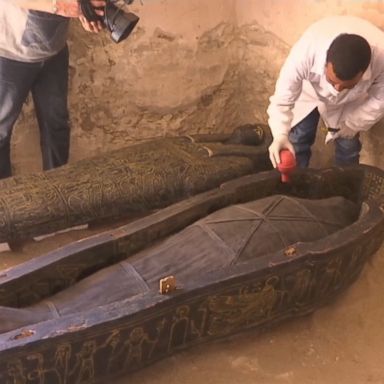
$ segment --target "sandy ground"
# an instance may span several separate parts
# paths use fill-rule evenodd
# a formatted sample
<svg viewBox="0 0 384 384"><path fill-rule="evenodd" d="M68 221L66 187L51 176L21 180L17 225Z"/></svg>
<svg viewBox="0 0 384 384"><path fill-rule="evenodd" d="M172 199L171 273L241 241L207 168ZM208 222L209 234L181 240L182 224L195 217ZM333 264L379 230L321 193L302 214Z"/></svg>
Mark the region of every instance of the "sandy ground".
<svg viewBox="0 0 384 384"><path fill-rule="evenodd" d="M336 298L332 304L320 309L310 316L291 320L265 332L248 331L224 340L195 347L160 361L149 367L114 382L114 384L181 384L194 384L198 383L215 384L227 383L234 384L334 384L374 384L384 383L384 332L383 328L384 310L383 300L384 284L383 274L384 266L384 245L366 265L359 279L344 293ZM22 262L44 252L98 231L81 229L60 234L27 244L22 252L10 252L5 245L0 246L0 268L3 269Z"/></svg>

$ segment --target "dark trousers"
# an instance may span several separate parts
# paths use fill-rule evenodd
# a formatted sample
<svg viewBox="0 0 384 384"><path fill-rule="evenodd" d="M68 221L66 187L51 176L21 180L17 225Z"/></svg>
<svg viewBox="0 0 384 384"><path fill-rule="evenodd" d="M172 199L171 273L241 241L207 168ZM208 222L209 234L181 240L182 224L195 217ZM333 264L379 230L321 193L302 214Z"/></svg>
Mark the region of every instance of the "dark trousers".
<svg viewBox="0 0 384 384"><path fill-rule="evenodd" d="M20 113L29 92L31 92L34 104L40 132L40 143L42 155L43 169L47 170L64 164L68 161L70 138L69 118L67 105L68 87L68 48L66 47L56 55L42 62L32 63L21 62L0 57L0 178L11 176L10 143L13 127Z"/></svg>
<svg viewBox="0 0 384 384"><path fill-rule="evenodd" d="M320 116L317 107L309 114L303 120L293 127L289 135L289 140L293 145L295 150L297 165L302 168L308 167L311 155L311 147L315 141L317 128ZM341 166L348 165L355 165L359 163L361 144L358 134L354 138L350 139L339 138L335 140L335 165Z"/></svg>

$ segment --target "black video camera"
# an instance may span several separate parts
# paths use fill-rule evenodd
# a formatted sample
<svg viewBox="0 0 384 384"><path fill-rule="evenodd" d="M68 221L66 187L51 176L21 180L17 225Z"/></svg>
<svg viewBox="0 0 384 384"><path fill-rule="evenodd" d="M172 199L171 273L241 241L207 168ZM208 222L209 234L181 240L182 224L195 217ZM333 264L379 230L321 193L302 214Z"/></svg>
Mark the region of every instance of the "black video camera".
<svg viewBox="0 0 384 384"><path fill-rule="evenodd" d="M118 43L127 38L134 28L139 20L139 17L132 13L127 13L115 5L116 0L106 0L106 6L103 8L104 16L97 15L94 8L89 0L80 0L80 4L82 12L86 19L91 22L94 21L102 21L111 34L111 37L114 42ZM127 4L131 4L134 0L123 0Z"/></svg>

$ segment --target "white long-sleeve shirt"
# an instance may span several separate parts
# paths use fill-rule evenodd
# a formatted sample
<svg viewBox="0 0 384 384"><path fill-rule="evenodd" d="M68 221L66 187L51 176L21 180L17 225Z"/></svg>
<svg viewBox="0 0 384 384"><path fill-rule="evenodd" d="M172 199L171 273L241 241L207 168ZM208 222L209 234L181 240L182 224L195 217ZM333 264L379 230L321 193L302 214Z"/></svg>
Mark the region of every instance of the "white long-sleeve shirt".
<svg viewBox="0 0 384 384"><path fill-rule="evenodd" d="M276 84L274 95L270 99L270 104L267 110L269 118L268 122L274 137L280 134L287 134L289 130L309 114L317 106L321 115L327 127L339 128L343 122L350 128L357 132L367 130L384 116L384 32L367 21L357 17L349 16L331 16L312 24L292 48L282 68ZM371 46L372 56L370 64L359 83L351 89L346 89L335 95L325 76L326 55L329 47L333 40L342 33L356 34L365 38Z"/></svg>
<svg viewBox="0 0 384 384"><path fill-rule="evenodd" d="M13 1L7 0L0 0L0 57L3 57L14 60L28 62L32 62L44 60L52 56L63 49L66 43L70 19L49 13L25 9L15 5Z"/></svg>

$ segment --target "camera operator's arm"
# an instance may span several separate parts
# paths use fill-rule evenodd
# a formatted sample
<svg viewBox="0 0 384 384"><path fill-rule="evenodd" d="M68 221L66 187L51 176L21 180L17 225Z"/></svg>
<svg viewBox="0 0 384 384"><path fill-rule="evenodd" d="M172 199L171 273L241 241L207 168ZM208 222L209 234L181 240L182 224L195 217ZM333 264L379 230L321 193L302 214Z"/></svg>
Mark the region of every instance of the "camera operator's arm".
<svg viewBox="0 0 384 384"><path fill-rule="evenodd" d="M68 17L76 18L82 15L80 7L78 0L10 0L11 2L20 7L35 10L51 13L63 16ZM95 8L104 7L106 1L102 0L91 0L91 5ZM103 15L103 11L95 9L96 13L101 16Z"/></svg>

